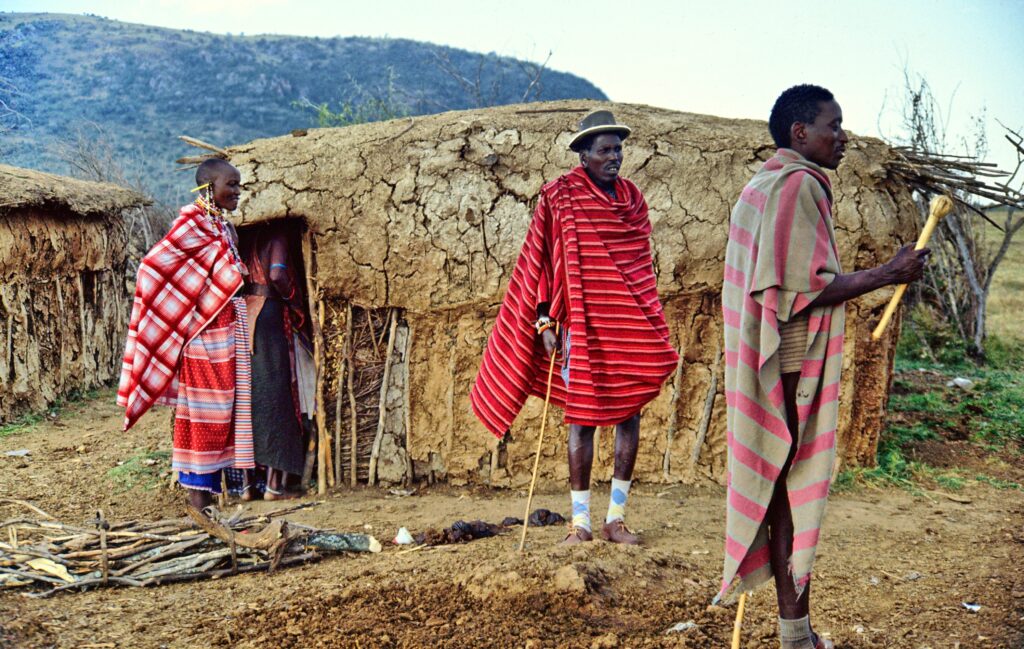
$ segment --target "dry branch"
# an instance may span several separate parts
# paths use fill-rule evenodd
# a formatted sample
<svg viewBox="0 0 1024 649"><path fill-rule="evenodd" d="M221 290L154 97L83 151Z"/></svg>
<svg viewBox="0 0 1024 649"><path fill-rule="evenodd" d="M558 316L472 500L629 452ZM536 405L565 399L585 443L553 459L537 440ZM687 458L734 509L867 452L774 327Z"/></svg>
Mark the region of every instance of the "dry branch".
<svg viewBox="0 0 1024 649"><path fill-rule="evenodd" d="M227 151L221 148L192 137L185 135L180 135L179 139L188 144L195 147L205 149L217 154L217 156L223 159L227 159L230 157Z"/></svg>
<svg viewBox="0 0 1024 649"><path fill-rule="evenodd" d="M1012 207L1024 207L1024 194L1002 183L984 180L988 178L1005 178L1011 174L997 169L994 164L982 162L970 157L946 155L924 151L910 147L894 147L895 157L886 163L887 170L915 189L926 195L949 195L958 203L978 214L999 230L1003 232L1003 227L993 221L966 198L972 196Z"/></svg>

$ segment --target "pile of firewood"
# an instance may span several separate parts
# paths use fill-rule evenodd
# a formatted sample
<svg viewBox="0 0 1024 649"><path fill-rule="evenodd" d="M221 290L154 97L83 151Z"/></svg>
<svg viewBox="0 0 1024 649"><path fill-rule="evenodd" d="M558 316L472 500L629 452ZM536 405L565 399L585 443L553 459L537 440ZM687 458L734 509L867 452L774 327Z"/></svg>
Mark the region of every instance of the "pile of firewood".
<svg viewBox="0 0 1024 649"><path fill-rule="evenodd" d="M62 591L104 586L147 586L215 578L245 572L272 571L276 568L320 560L325 554L341 552L379 552L382 546L371 535L340 533L313 528L284 520L281 516L318 503L307 503L260 514L244 514L241 509L226 517L211 507L204 513L190 508L188 517L147 522L134 521L114 522L105 520L101 512L86 526L67 525L54 520L41 510L23 503L46 520L15 518L0 523L0 529L8 537L6 542L0 542L0 588L41 587L46 589L28 594L34 597L46 597Z"/></svg>

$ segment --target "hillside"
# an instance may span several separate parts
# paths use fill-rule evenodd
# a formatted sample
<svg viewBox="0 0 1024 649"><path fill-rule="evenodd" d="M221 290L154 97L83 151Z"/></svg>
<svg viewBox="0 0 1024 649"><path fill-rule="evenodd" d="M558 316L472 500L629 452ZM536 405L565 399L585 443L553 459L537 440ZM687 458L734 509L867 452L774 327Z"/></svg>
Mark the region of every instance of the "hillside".
<svg viewBox="0 0 1024 649"><path fill-rule="evenodd" d="M133 175L138 174L158 200L174 203L184 199L189 182L174 170L174 159L193 152L174 138L183 133L225 146L315 125L315 114L293 104L304 98L315 104L327 102L336 110L344 102L357 103L389 95L414 115L521 101L529 79L522 61L401 39L221 35L125 23L94 16L0 13L0 97L25 117L0 138L0 154L7 163L61 173L70 171L53 149L55 144L83 129L89 134L106 133L114 156ZM605 98L604 93L589 82L571 74L547 70L530 99ZM439 57L478 88L478 93L444 69Z"/></svg>

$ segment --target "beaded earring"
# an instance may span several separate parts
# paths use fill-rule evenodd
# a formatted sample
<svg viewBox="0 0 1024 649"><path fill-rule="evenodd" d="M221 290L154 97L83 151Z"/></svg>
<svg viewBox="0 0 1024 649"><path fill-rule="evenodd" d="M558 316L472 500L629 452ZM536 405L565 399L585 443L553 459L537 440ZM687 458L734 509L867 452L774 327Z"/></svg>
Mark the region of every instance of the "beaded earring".
<svg viewBox="0 0 1024 649"><path fill-rule="evenodd" d="M191 193L200 192L197 201L204 210L207 217L211 216L212 194L212 183L207 183L191 189ZM205 189L208 190L204 193L201 191Z"/></svg>
<svg viewBox="0 0 1024 649"><path fill-rule="evenodd" d="M217 208L214 196L214 184L212 181L208 186L206 192L206 196L207 210L208 216L211 212L213 213L217 213Z"/></svg>

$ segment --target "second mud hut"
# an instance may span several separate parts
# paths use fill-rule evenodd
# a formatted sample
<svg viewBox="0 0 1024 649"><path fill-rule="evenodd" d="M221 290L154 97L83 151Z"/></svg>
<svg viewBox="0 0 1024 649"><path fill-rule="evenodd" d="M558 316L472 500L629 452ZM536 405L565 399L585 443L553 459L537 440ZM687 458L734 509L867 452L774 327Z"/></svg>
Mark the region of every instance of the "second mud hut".
<svg viewBox="0 0 1024 649"><path fill-rule="evenodd" d="M89 182L0 164L0 345L0 423L8 422L19 415L40 410L59 399L107 384L118 376L124 349L123 337L130 307L131 294L126 270L128 244L123 215L148 203L148 199L134 192L112 184Z"/></svg>

